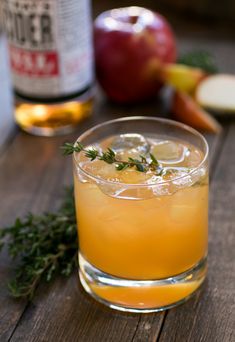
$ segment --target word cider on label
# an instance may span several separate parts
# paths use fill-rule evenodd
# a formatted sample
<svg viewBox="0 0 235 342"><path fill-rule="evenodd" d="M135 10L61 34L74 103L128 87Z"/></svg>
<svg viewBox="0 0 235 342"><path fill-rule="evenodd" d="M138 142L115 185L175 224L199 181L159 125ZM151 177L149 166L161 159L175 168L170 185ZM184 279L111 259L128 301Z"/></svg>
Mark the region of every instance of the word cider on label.
<svg viewBox="0 0 235 342"><path fill-rule="evenodd" d="M6 0L9 1L9 5L4 8L6 27L10 48L10 57L12 69L22 74L33 75L54 75L58 74L58 59L56 51L52 51L55 46L53 29L53 9L51 1L38 1L37 6L35 1L12 1ZM44 50L51 50L49 52Z"/></svg>
<svg viewBox="0 0 235 342"><path fill-rule="evenodd" d="M87 86L91 80L91 37L86 33L90 31L84 24L84 19L86 25L90 24L87 4L87 0L5 0L3 8L6 29L9 43L10 61L14 85L18 92L29 95L44 96L60 96L79 91L83 87ZM71 36L74 40L73 44L69 41ZM81 18L81 26L78 28L79 20Z"/></svg>

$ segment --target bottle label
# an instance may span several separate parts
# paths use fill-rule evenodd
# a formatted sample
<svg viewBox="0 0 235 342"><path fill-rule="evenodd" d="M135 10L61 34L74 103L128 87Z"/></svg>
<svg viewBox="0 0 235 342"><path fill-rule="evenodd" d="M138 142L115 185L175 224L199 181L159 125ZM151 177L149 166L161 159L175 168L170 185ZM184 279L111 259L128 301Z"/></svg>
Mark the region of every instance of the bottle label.
<svg viewBox="0 0 235 342"><path fill-rule="evenodd" d="M23 95L34 97L47 98L66 96L81 91L92 83L93 78L92 29L89 0L4 0L3 7L5 21L5 25L8 37L10 57L10 62L13 79L13 83L17 91Z"/></svg>

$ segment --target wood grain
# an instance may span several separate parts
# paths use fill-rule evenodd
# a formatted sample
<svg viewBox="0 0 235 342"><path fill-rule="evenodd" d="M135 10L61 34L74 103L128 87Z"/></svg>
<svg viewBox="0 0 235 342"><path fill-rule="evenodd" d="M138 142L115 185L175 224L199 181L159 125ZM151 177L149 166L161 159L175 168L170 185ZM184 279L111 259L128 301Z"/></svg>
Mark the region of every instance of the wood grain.
<svg viewBox="0 0 235 342"><path fill-rule="evenodd" d="M66 162L59 156L58 149L58 141L40 138L36 138L32 139L29 135L21 133L16 138L13 143L0 159L0 196L1 200L0 211L0 227L9 224L18 216L22 216L31 210L37 212L48 209L52 207L51 203L58 204L58 196L55 198L52 191L56 189L59 183L63 183L63 177L61 181L57 178L58 170L64 171L66 167ZM0 295L1 299L0 314L0 329L2 341L7 340L21 315L26 305L25 301L18 301L14 300L8 296L6 282L11 277L14 264L8 257L6 251L1 254L0 265ZM49 162L53 157L53 163Z"/></svg>
<svg viewBox="0 0 235 342"><path fill-rule="evenodd" d="M235 233L234 229L235 215L234 211L235 195L235 145L234 141L235 133L235 124L232 124L230 128L220 155L218 164L212 184L211 189L209 245L209 266L208 279L201 292L195 298L184 305L168 312L160 339L160 342L176 341L205 342L209 341L222 342L231 342L235 340L235 261Z"/></svg>
<svg viewBox="0 0 235 342"><path fill-rule="evenodd" d="M2 320L3 338L12 336L11 341L24 341L27 334L27 341L71 341L73 337L75 341L122 341L152 341L157 337L162 325L165 313L142 316L136 315L126 315L107 309L101 305L99 305L87 296L78 284L77 274L67 281L62 279L51 285L40 285L33 302L26 306L25 302L18 303L7 297L4 284L1 288L5 301L0 309ZM63 184L71 182L71 169L70 160L63 159L58 152L59 146L65 138L48 139L31 137L26 134L20 133L1 162L1 180L0 196L3 192L7 202L1 209L2 215L10 221L12 214L12 208L17 208L17 212L14 212L14 217L29 211L39 212L45 209L55 208L58 204ZM97 114L89 121L83 124L80 130L87 128L105 118L112 117L112 104L107 104L105 99L100 96L100 103L96 105ZM221 145L222 137L216 136L207 136L214 156L216 156L217 147ZM4 278L9 278L10 261L4 256ZM119 116L126 115L125 108L119 111ZM135 109L135 114L140 114L143 108ZM153 114L155 108L151 105L149 115ZM75 134L66 138L72 141L75 139Z"/></svg>
<svg viewBox="0 0 235 342"><path fill-rule="evenodd" d="M6 282L12 274L13 263L9 260L6 251L0 257L0 342L12 341L17 342L55 342L107 342L152 342L157 340L165 342L204 341L230 342L235 340L234 331L235 322L234 311L234 273L234 218L235 182L234 177L235 159L235 124L227 122L222 136L206 136L210 145L211 155L212 186L210 220L211 224L210 239L209 272L208 280L194 298L182 306L164 313L143 315L119 313L108 309L94 301L85 294L78 282L77 273L68 280L60 279L50 285L40 284L33 302L15 301L7 295ZM72 183L71 170L71 160L61 158L59 147L63 141L73 141L81 132L99 122L123 116L134 115L167 116L169 102L161 98L146 104L131 106L116 105L106 100L99 89L97 96L93 116L82 123L75 134L64 137L50 139L33 137L23 133L18 133L13 141L7 145L0 157L0 226L11 223L17 216L21 216L30 211L38 212L56 208L59 204L64 184ZM225 34L218 31L215 40L215 28L207 26L204 32L202 27L183 24L173 18L173 24L180 36L179 47L184 51L196 47L203 47L215 53L223 71L233 71L234 61L230 56L234 55L235 49L232 38L225 39ZM103 10L112 7L123 6L123 2L114 0L94 1L94 14L96 15ZM154 8L158 7L153 1L147 0L145 6ZM124 5L130 5L132 1L127 1Z"/></svg>
<svg viewBox="0 0 235 342"><path fill-rule="evenodd" d="M57 282L50 287L41 285L38 290L34 301L25 308L25 302L19 306L16 317L10 321L9 317L15 308L9 306L8 302L4 303L4 322L9 322L5 327L5 336L12 336L11 341L25 341L25 336L27 331L27 341L51 341L55 339L59 341L70 341L72 337L76 335L76 341L91 341L95 338L99 341L120 341L132 339L136 332L139 322L139 315L124 315L107 309L95 302L86 295L78 284L77 274L67 282L62 280ZM60 197L63 182L72 182L69 164L58 154L59 146L65 138L49 139L37 138L21 133L2 161L1 172L4 186L8 191L5 196L13 206L18 206L17 215L22 215L26 208L35 212L55 207L55 199ZM129 114L136 115L144 113L155 116L155 108L162 106L157 99L155 104L145 104L138 107L118 106L118 113L114 116L113 111L117 106L108 102L100 93L99 100L96 104L96 114L90 119L82 124L76 135L98 122L116 117L120 117ZM14 183L16 183L18 188L17 192L25 197L20 199L21 207L15 202ZM27 173L21 172L21 179L17 178L19 168L26 164L29 159L31 165L27 168ZM159 319L154 321L154 326L160 328L163 315L159 315ZM75 135L69 136L65 140L75 141ZM25 196L25 189L30 194L27 202ZM7 169L10 169L11 178L7 177ZM9 270L9 262L5 262L5 268ZM7 205L5 216L10 216ZM64 328L70 326L71 334ZM105 328L107 324L108 329L104 331L100 327ZM40 157L35 152L36 150L40 151ZM28 147L23 150L24 143ZM14 325L18 327L14 333ZM20 324L16 324L20 317ZM159 111L164 112L164 108Z"/></svg>

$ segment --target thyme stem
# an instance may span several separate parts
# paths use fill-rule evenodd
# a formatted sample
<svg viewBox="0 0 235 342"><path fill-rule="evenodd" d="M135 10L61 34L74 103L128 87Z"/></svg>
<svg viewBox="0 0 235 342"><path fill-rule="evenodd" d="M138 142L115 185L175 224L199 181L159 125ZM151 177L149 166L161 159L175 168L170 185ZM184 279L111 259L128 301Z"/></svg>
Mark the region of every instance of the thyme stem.
<svg viewBox="0 0 235 342"><path fill-rule="evenodd" d="M127 161L125 161L118 159L115 152L110 148L107 149L107 151L101 153L96 149L92 147L87 149L78 141L74 144L70 143L66 143L62 146L63 154L66 155L71 155L69 154L84 152L85 156L92 161L96 159L103 161L109 164L115 164L116 170L120 171L127 168L131 168L135 167L136 170L140 172L146 172L150 170L156 172L157 175L161 175L163 169L162 168L157 160L153 154L149 153L148 160L146 156L140 155L138 159L129 157Z"/></svg>

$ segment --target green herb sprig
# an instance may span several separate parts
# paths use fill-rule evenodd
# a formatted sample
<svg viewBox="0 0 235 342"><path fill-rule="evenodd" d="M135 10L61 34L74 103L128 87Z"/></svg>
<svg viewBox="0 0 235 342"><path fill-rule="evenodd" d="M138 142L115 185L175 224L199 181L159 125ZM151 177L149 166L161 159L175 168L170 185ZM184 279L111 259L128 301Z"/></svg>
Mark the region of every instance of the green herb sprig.
<svg viewBox="0 0 235 342"><path fill-rule="evenodd" d="M8 246L9 255L16 261L15 276L8 284L9 289L12 296L18 298L32 298L39 283L43 280L50 283L57 275L70 276L76 267L78 246L74 198L73 193L73 188L70 188L66 191L62 205L58 211L52 213L48 212L41 215L35 215L31 213L24 219L17 218L13 225L6 227L0 229L0 252L4 244ZM139 156L140 159L128 158L128 161L118 160L115 152L110 148L106 151L101 153L95 149L85 149L81 143L74 144L67 143L62 147L65 155L83 151L86 157L92 160L98 159L110 164L115 164L116 170L121 170L134 167L137 171L144 172L150 170L154 171L159 175L163 170L154 156L150 153L148 159L144 156Z"/></svg>
<svg viewBox="0 0 235 342"><path fill-rule="evenodd" d="M157 175L162 175L163 169L153 154L149 153L149 162L146 157L142 155L139 156L140 159L133 158L129 157L127 161L125 161L118 159L116 154L110 147L104 152L100 152L94 148L85 149L83 145L79 141L74 144L70 143L66 143L61 147L64 155L69 155L75 152L77 153L84 152L85 156L92 161L96 159L103 161L109 164L115 164L115 168L119 171L134 167L137 171L141 172L145 172L150 171L156 172Z"/></svg>
<svg viewBox="0 0 235 342"><path fill-rule="evenodd" d="M206 51L200 50L196 51L191 51L180 56L180 57L177 62L181 64L184 64L189 66L194 67L200 68L209 73L215 73L219 71L214 58L213 55Z"/></svg>
<svg viewBox="0 0 235 342"><path fill-rule="evenodd" d="M43 278L47 283L51 281L59 274L66 276L70 276L76 266L78 245L76 227L75 208L74 204L73 189L71 188L66 191L63 203L60 209L54 213L46 213L40 216L30 214L24 219L17 219L12 226L0 229L0 249L7 243L10 256L14 259L19 258L16 262L15 277L8 284L11 295L18 298L32 298L36 288Z"/></svg>

